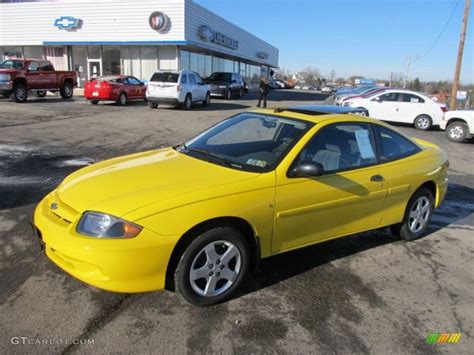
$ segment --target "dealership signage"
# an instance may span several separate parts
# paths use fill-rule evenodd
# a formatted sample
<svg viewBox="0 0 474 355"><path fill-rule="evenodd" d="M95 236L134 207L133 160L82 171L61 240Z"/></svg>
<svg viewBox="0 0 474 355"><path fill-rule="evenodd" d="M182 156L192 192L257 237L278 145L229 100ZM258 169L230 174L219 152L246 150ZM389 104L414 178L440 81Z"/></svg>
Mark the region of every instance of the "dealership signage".
<svg viewBox="0 0 474 355"><path fill-rule="evenodd" d="M81 19L69 16L62 16L59 18L55 19L54 26L58 28L58 29L70 31L76 30L81 28L82 26L83 21Z"/></svg>
<svg viewBox="0 0 474 355"><path fill-rule="evenodd" d="M164 33L168 32L170 28L171 22L168 16L165 14L159 11L154 11L149 17L149 24L151 28L160 33Z"/></svg>
<svg viewBox="0 0 474 355"><path fill-rule="evenodd" d="M214 30L206 25L201 25L198 30L198 35L202 40L210 42L232 49L238 49L238 42L237 40L226 35L220 32Z"/></svg>
<svg viewBox="0 0 474 355"><path fill-rule="evenodd" d="M467 91L457 91L456 99L460 101L465 101L467 98Z"/></svg>

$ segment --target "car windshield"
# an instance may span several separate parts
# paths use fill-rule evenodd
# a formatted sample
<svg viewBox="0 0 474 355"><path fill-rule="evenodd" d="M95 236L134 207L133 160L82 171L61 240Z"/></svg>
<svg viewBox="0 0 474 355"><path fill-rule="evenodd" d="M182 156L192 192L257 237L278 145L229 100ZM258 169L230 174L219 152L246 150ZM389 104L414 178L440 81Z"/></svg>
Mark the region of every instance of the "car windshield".
<svg viewBox="0 0 474 355"><path fill-rule="evenodd" d="M226 166L230 168L256 172L272 171L292 147L312 125L312 123L303 121L256 113L241 113L219 123L187 142L174 148L180 152L213 163Z"/></svg>
<svg viewBox="0 0 474 355"><path fill-rule="evenodd" d="M156 72L158 73L154 73L150 80L150 81L155 82L164 82L177 83L179 78L179 73L169 72Z"/></svg>
<svg viewBox="0 0 474 355"><path fill-rule="evenodd" d="M15 60L6 60L0 64L0 69L23 69L24 65L24 63L23 61Z"/></svg>
<svg viewBox="0 0 474 355"><path fill-rule="evenodd" d="M104 76L96 79L94 80L100 81L104 81L108 82L119 83L121 81L121 77L117 76Z"/></svg>
<svg viewBox="0 0 474 355"><path fill-rule="evenodd" d="M207 79L210 81L219 81L230 82L231 80L231 74L229 73L214 73Z"/></svg>

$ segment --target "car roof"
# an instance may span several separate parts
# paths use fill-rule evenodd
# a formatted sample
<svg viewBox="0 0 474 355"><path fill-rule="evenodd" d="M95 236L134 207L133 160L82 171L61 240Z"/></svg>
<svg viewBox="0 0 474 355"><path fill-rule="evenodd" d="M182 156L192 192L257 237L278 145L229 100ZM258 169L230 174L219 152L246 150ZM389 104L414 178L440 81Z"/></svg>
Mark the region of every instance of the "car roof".
<svg viewBox="0 0 474 355"><path fill-rule="evenodd" d="M254 112L283 117L290 118L316 123L327 121L332 121L336 122L347 121L362 122L375 123L385 125L378 120L355 114L349 114L349 111L353 113L366 111L362 109L347 108L333 105L298 105L294 106L262 109L255 109L250 112Z"/></svg>

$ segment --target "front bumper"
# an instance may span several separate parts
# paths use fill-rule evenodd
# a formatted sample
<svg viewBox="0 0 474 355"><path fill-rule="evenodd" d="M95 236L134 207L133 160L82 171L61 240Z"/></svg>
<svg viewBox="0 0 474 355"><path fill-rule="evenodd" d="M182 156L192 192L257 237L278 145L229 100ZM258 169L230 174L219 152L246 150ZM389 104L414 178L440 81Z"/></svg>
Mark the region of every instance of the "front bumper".
<svg viewBox="0 0 474 355"><path fill-rule="evenodd" d="M165 287L166 271L171 254L178 238L161 236L144 228L137 237L130 239L117 240L92 238L79 235L75 231L78 220L69 222L52 212L50 206L53 201L61 205L56 196L50 194L43 199L36 208L34 215L34 226L43 243L48 258L65 271L83 282L105 290L130 293L160 290Z"/></svg>
<svg viewBox="0 0 474 355"><path fill-rule="evenodd" d="M1 81L0 84L0 91L4 92L8 92L12 90L13 86L13 82L11 81Z"/></svg>
<svg viewBox="0 0 474 355"><path fill-rule="evenodd" d="M227 89L228 88L211 88L210 91L211 96L220 96L224 97L226 93Z"/></svg>

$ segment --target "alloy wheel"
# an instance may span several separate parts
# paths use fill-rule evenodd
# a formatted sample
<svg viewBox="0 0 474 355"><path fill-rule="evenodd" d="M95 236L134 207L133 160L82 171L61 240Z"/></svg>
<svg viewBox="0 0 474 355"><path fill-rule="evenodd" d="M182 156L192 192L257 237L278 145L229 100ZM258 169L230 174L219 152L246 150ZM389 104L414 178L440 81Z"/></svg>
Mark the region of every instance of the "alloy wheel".
<svg viewBox="0 0 474 355"><path fill-rule="evenodd" d="M453 125L449 130L449 136L454 139L462 139L464 136L464 131L462 126L458 125Z"/></svg>
<svg viewBox="0 0 474 355"><path fill-rule="evenodd" d="M230 241L218 240L208 244L197 253L191 265L189 276L190 285L197 294L204 297L214 297L224 293L231 287L241 271L242 263L242 256L238 247Z"/></svg>
<svg viewBox="0 0 474 355"><path fill-rule="evenodd" d="M409 215L408 226L411 232L416 234L425 229L429 220L430 216L431 208L429 199L425 196L421 196L416 200L411 209Z"/></svg>

